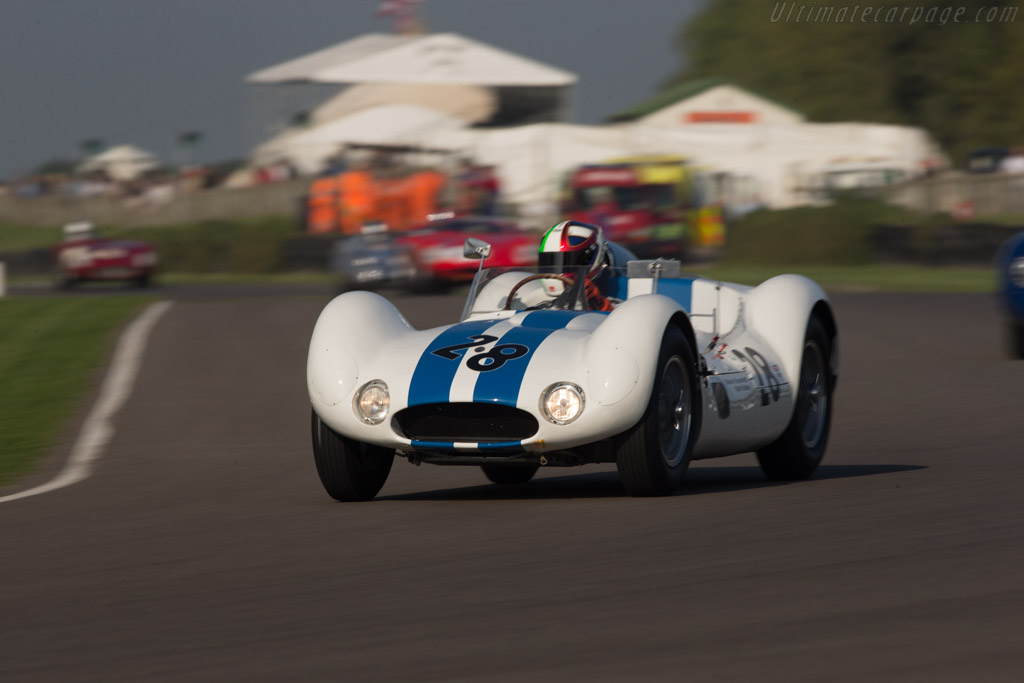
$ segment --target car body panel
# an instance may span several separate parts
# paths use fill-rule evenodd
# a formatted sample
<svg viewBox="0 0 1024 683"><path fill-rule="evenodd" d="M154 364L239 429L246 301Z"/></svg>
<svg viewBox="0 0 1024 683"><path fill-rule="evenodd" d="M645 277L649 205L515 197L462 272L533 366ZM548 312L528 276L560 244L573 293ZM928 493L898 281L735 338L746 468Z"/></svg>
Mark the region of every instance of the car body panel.
<svg viewBox="0 0 1024 683"><path fill-rule="evenodd" d="M996 264L999 295L1008 314L1019 323L1024 323L1024 232L1021 232L1003 244L996 257Z"/></svg>
<svg viewBox="0 0 1024 683"><path fill-rule="evenodd" d="M535 236L519 230L511 220L492 217L458 217L434 221L418 226L411 231L396 238L396 243L412 250L413 256L421 272L433 279L448 282L461 282L471 280L474 276L479 264L463 255L463 244L467 238L474 237L486 240L491 246L491 254L488 259L488 267L513 266L527 266L536 263L538 250Z"/></svg>

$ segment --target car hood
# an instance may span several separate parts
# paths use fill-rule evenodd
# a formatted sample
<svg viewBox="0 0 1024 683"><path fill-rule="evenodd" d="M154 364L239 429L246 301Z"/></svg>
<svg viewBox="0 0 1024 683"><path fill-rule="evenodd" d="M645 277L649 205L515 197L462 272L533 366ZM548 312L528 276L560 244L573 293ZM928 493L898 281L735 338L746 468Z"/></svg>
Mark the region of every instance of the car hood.
<svg viewBox="0 0 1024 683"><path fill-rule="evenodd" d="M557 367L562 356L561 365L574 364L581 344L591 332L605 320L606 314L594 312L535 311L524 312L501 318L490 317L462 322L448 327L432 335L419 335L406 351L417 359L408 386L407 406L453 401L492 402L515 406L527 371L539 364Z"/></svg>

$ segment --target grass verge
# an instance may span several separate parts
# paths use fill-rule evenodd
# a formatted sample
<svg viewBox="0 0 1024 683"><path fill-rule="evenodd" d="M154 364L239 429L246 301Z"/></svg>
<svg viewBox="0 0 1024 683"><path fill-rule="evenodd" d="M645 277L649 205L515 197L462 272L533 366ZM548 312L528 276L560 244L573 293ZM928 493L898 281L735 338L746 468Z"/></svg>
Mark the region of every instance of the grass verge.
<svg viewBox="0 0 1024 683"><path fill-rule="evenodd" d="M0 223L0 253L8 251L17 251L38 248L47 248L57 243L61 238L61 228L57 226L30 226L6 223Z"/></svg>
<svg viewBox="0 0 1024 683"><path fill-rule="evenodd" d="M264 218L237 220L211 220L183 224L137 228L98 227L98 235L109 238L142 240L154 244L158 248L163 266L174 271L205 273L225 272L242 273L268 273L279 269L284 244L298 233L295 218L269 216ZM0 252L48 248L61 241L60 227L40 227L0 223Z"/></svg>
<svg viewBox="0 0 1024 683"><path fill-rule="evenodd" d="M684 271L723 281L749 285L756 285L779 274L792 273L804 275L818 282L831 291L954 292L989 292L995 289L995 273L988 268L950 266L942 267L907 265L883 265L837 266L833 265L783 266L733 264L702 266L684 264ZM206 284L231 284L334 285L338 278L333 272L298 272L260 274L230 273L159 273L156 279L157 287L153 294L159 294L159 284L201 285ZM11 285L34 286L52 286L52 278L37 276L9 278Z"/></svg>
<svg viewBox="0 0 1024 683"><path fill-rule="evenodd" d="M0 404L0 485L9 483L18 475L29 471L35 462L52 447L61 426L76 408L82 394L111 351L115 335L131 316L153 299L145 296L114 297L6 298L0 300Z"/></svg>

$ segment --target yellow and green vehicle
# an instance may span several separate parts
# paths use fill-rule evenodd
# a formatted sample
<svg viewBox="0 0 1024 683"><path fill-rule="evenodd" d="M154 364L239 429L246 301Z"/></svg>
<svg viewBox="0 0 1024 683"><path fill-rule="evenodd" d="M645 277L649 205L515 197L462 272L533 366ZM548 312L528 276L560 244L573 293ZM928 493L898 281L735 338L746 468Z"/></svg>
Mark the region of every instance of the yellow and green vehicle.
<svg viewBox="0 0 1024 683"><path fill-rule="evenodd" d="M613 159L603 163L581 166L569 175L565 189L563 208L567 218L602 225L606 238L628 248L641 257L685 257L692 247L715 247L725 242L721 208L705 200L703 177L700 170L683 157L664 155L643 155Z"/></svg>

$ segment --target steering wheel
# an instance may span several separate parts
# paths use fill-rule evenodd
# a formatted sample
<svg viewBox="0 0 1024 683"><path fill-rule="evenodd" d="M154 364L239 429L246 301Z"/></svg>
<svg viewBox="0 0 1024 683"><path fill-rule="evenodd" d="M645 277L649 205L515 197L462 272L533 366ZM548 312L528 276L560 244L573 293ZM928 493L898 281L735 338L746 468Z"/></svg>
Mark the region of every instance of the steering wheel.
<svg viewBox="0 0 1024 683"><path fill-rule="evenodd" d="M573 279L567 276L558 274L534 274L523 279L512 288L509 293L505 304L502 310L511 310L511 305L515 295L519 289L529 282L544 279L554 279L562 281L568 288L575 284Z"/></svg>
<svg viewBox="0 0 1024 683"><path fill-rule="evenodd" d="M511 310L511 305L515 295L521 287L529 282L544 279L554 279L562 281L568 288L575 285L574 279L568 276L557 274L535 274L525 278L518 283L510 290L503 310ZM585 278L585 292L588 302L592 304L593 311L609 311L613 308L610 303L600 292L598 288L589 278Z"/></svg>

